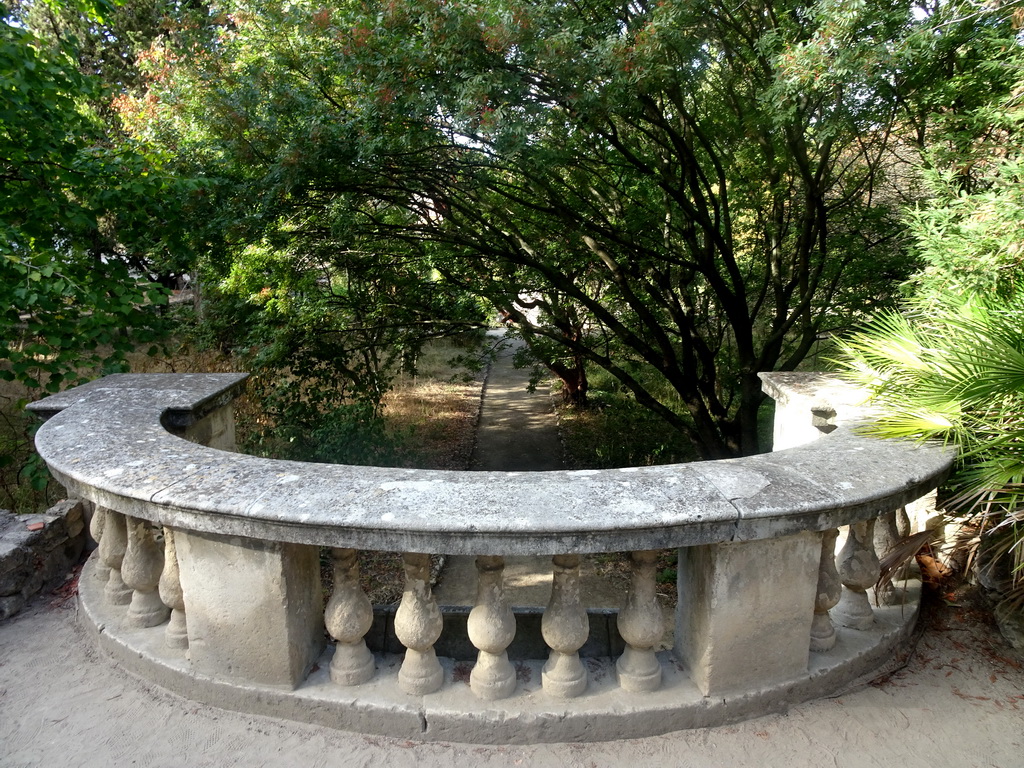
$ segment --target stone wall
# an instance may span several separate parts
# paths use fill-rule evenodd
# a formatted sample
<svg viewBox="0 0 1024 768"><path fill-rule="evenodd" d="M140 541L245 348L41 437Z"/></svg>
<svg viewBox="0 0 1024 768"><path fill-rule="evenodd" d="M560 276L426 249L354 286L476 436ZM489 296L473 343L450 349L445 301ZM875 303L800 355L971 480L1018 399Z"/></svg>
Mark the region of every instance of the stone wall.
<svg viewBox="0 0 1024 768"><path fill-rule="evenodd" d="M58 586L63 582L70 569L79 561L86 541L84 503L78 500L64 500L42 514L16 515L6 510L0 510L0 621L20 612L35 595Z"/></svg>

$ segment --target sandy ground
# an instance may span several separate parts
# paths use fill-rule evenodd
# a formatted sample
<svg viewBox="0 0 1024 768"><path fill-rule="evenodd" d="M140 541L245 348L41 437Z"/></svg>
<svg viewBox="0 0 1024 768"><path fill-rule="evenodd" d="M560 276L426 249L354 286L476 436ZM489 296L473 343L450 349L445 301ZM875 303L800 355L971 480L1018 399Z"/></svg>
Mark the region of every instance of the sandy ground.
<svg viewBox="0 0 1024 768"><path fill-rule="evenodd" d="M618 742L497 747L398 741L229 712L188 701L128 675L99 654L77 623L75 607L40 604L0 626L0 766L406 766L420 768L463 766L566 766L588 768L634 764L665 766L783 766L787 768L887 766L968 768L972 766L1024 767L1024 667L980 613L965 606L928 608L916 650L903 667L834 698L799 705L783 716L770 716L731 726L680 732L659 737Z"/></svg>

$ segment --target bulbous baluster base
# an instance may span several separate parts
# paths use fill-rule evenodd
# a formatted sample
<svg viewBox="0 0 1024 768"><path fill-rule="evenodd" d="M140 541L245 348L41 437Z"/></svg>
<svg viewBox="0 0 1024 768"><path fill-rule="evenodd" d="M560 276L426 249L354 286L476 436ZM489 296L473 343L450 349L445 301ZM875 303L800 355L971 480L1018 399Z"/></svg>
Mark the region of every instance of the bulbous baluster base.
<svg viewBox="0 0 1024 768"><path fill-rule="evenodd" d="M587 673L576 652L566 653L551 650L547 661L542 670L542 683L544 691L558 698L573 698L582 694L588 686L588 678Z"/></svg>
<svg viewBox="0 0 1024 768"><path fill-rule="evenodd" d="M367 682L375 675L375 660L362 638L360 640L350 643L337 642L330 666L330 676L332 681L338 685L349 686L357 685Z"/></svg>
<svg viewBox="0 0 1024 768"><path fill-rule="evenodd" d="M846 588L843 592L839 602L833 610L833 615L838 623L844 627L860 630L868 629L875 623L875 618L867 592Z"/></svg>
<svg viewBox="0 0 1024 768"><path fill-rule="evenodd" d="M399 686L407 693L411 695L424 695L432 693L440 689L444 680L444 673L437 659L435 650L431 647L427 650L422 652L410 648L406 650L405 658L398 675Z"/></svg>
<svg viewBox="0 0 1024 768"><path fill-rule="evenodd" d="M473 693L483 700L497 700L510 696L516 688L516 674L515 669L508 659L507 653L493 654L481 650L478 654L478 658L470 676L470 686Z"/></svg>
<svg viewBox="0 0 1024 768"><path fill-rule="evenodd" d="M170 619L165 631L165 644L167 648L182 650L188 648L189 644L187 629L186 616L184 610L172 609L170 615Z"/></svg>
<svg viewBox="0 0 1024 768"><path fill-rule="evenodd" d="M867 629L874 624L875 619L866 590L870 588L877 582L880 572L880 564L874 549L874 536L875 518L849 525L847 541L837 557L836 564L843 587L841 598L833 611L833 616L836 622L845 627L861 630Z"/></svg>
<svg viewBox="0 0 1024 768"><path fill-rule="evenodd" d="M120 570L107 566L108 578L104 592L107 602L112 605L123 606L129 605L132 601L133 595L133 590L125 584L121 576Z"/></svg>
<svg viewBox="0 0 1024 768"><path fill-rule="evenodd" d="M660 663L652 649L640 649L627 646L617 662L616 667L620 687L627 691L634 692L648 692L656 690L660 687L662 678L662 671Z"/></svg>
<svg viewBox="0 0 1024 768"><path fill-rule="evenodd" d="M823 613L815 613L812 622L810 637L810 651L815 652L823 652L831 650L835 645L837 636L835 628L827 611Z"/></svg>
<svg viewBox="0 0 1024 768"><path fill-rule="evenodd" d="M157 589L145 592L135 590L131 598L129 608L125 618L126 625L131 627L144 628L157 626L167 621L172 610L163 604Z"/></svg>

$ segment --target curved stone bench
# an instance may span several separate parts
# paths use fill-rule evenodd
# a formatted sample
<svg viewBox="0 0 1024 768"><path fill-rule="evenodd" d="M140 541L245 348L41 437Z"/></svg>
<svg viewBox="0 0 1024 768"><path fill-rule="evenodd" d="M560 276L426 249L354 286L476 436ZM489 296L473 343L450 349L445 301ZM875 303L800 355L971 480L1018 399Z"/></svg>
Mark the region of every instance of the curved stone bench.
<svg viewBox="0 0 1024 768"><path fill-rule="evenodd" d="M949 470L954 455L947 449L860 437L847 424L858 415L848 389L830 379L808 374L765 374L766 389L777 399L776 446L829 436L771 454L722 461L613 470L528 473L426 471L276 461L233 453L231 402L244 385L244 375L228 374L114 375L29 406L47 420L36 435L37 449L67 491L97 504L92 529L101 543L80 580L81 602L104 648L132 670L184 695L225 707L393 736L486 742L622 738L735 721L827 693L885 662L913 627L917 609L915 585L904 584L902 605L872 606L867 595L879 572L872 542L873 523L934 488ZM579 659L587 638L586 597L579 592L580 553L632 551L632 579L617 621L626 648L619 658ZM428 582L429 553L477 554L478 600L468 620L468 636L479 652L475 665L435 657L443 621ZM504 556L553 555L553 591L542 623L549 659L511 661L506 656L516 625L502 586ZM356 579L356 549L403 551L407 586L394 625L406 653L372 655L364 642L373 612ZM665 630L655 594L654 550L679 548L675 645L673 651L655 652ZM319 552L332 547L336 586L324 612L320 591ZM836 570L833 557L838 526L851 527ZM324 625L336 642L324 645Z"/></svg>

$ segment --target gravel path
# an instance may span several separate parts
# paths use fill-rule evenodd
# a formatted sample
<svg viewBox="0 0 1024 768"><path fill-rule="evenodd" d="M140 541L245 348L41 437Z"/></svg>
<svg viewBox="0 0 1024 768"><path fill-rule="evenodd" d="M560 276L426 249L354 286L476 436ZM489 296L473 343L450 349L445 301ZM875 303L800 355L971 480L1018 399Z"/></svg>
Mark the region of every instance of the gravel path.
<svg viewBox="0 0 1024 768"><path fill-rule="evenodd" d="M471 470L521 471L543 471L563 469L562 451L548 386L540 384L534 392L528 390L530 370L514 368L513 359L517 351L525 346L520 339L504 339L501 331L488 334L499 343L497 356L489 368L484 388L475 448L471 462Z"/></svg>

